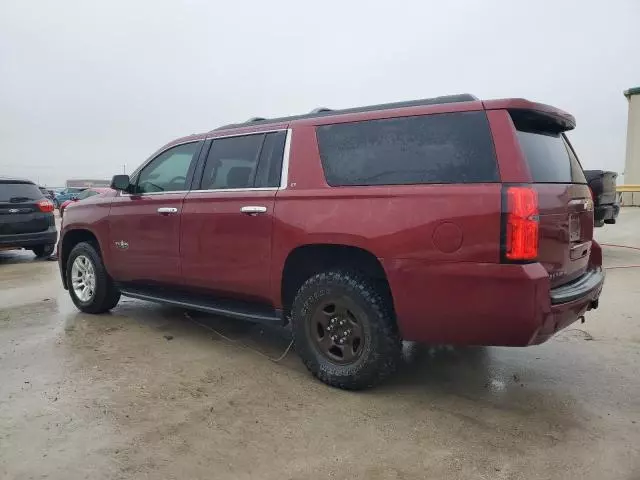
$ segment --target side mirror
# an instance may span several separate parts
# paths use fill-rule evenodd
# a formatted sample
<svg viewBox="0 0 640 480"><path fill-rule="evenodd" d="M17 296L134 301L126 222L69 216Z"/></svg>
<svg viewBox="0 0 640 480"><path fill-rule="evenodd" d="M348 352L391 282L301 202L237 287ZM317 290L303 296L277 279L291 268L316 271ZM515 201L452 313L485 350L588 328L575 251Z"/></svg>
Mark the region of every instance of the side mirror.
<svg viewBox="0 0 640 480"><path fill-rule="evenodd" d="M76 201L78 199L78 195L72 195L70 199L73 201Z"/></svg>
<svg viewBox="0 0 640 480"><path fill-rule="evenodd" d="M120 175L113 175L111 183L111 188L117 190L121 191L128 192L130 187L130 179L128 175L118 174Z"/></svg>

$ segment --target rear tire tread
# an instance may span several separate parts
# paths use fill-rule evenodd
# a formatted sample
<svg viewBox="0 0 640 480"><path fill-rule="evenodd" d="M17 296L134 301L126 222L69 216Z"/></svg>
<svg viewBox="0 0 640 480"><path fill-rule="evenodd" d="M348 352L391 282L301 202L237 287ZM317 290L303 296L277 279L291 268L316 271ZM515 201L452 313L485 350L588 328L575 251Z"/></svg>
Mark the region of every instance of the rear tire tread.
<svg viewBox="0 0 640 480"><path fill-rule="evenodd" d="M294 343L298 354L309 371L320 380L329 385L348 390L356 390L374 387L395 371L400 360L402 345L396 322L390 295L360 272L348 270L333 270L320 273L308 279L300 288L293 303L292 310ZM338 365L329 361L312 346L306 337L304 322L312 312L313 307L328 290L337 289L344 290L367 311L371 332L371 348L361 360L351 365Z"/></svg>
<svg viewBox="0 0 640 480"><path fill-rule="evenodd" d="M36 256L36 257L41 258L45 258L52 255L54 253L55 249L55 244L46 244L42 245L38 245L34 247L31 249Z"/></svg>

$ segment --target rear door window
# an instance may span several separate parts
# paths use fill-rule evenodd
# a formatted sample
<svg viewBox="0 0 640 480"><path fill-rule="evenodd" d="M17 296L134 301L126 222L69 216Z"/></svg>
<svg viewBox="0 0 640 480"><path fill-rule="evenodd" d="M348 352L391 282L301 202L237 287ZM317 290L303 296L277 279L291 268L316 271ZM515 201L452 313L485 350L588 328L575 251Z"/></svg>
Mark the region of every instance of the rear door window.
<svg viewBox="0 0 640 480"><path fill-rule="evenodd" d="M211 145L204 170L200 188L205 190L251 188L253 187L260 153L265 136L264 134L252 134L254 135L239 136L214 139Z"/></svg>
<svg viewBox="0 0 640 480"><path fill-rule="evenodd" d="M317 128L318 145L327 183L332 186L361 185L427 184L432 183L487 183L499 181L498 169L487 117L483 112L460 112L396 118L327 125Z"/></svg>
<svg viewBox="0 0 640 480"><path fill-rule="evenodd" d="M587 183L581 166L575 154L562 133L551 133L540 131L517 129L517 136L530 170L533 183Z"/></svg>
<svg viewBox="0 0 640 480"><path fill-rule="evenodd" d="M255 187L279 187L281 182L281 177L283 162L284 150L287 132L285 131L267 133L262 146L254 184Z"/></svg>
<svg viewBox="0 0 640 480"><path fill-rule="evenodd" d="M4 182L0 180L0 202L7 203L18 203L32 201L36 201L42 199L44 196L40 190L35 184L27 183L18 183Z"/></svg>
<svg viewBox="0 0 640 480"><path fill-rule="evenodd" d="M204 190L214 190L280 187L284 148L287 134L285 130L274 132L253 134L213 139L207 158L201 182L200 188Z"/></svg>

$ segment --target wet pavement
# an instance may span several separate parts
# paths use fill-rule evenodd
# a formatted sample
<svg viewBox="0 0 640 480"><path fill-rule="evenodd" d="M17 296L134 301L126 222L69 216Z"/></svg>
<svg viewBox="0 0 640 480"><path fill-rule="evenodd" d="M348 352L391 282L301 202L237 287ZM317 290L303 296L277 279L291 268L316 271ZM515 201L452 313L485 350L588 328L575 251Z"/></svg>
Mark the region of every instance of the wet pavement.
<svg viewBox="0 0 640 480"><path fill-rule="evenodd" d="M312 379L293 352L277 363L266 357L277 358L289 344L285 334L244 323L126 299L109 315L92 316L79 313L61 287L56 262L38 261L28 252L0 252L0 479L327 479L399 479L422 478L472 479L640 479L640 268L610 268L599 310L589 313L585 325L576 324L542 346L518 349L500 348L454 348L406 345L406 361L396 378L375 390L356 393L332 389ZM640 246L640 209L624 209L619 224L597 229L600 242ZM640 265L640 251L604 246L606 266ZM226 340L202 325L226 335Z"/></svg>

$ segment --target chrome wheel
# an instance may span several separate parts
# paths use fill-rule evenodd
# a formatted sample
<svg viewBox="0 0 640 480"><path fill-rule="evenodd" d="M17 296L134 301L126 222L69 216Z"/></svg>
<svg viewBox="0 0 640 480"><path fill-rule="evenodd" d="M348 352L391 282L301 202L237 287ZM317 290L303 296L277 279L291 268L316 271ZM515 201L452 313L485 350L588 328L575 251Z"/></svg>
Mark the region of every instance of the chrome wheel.
<svg viewBox="0 0 640 480"><path fill-rule="evenodd" d="M95 269L89 258L83 255L79 255L73 262L71 274L72 283L72 287L77 298L83 302L89 302L93 297L95 293L96 283Z"/></svg>

